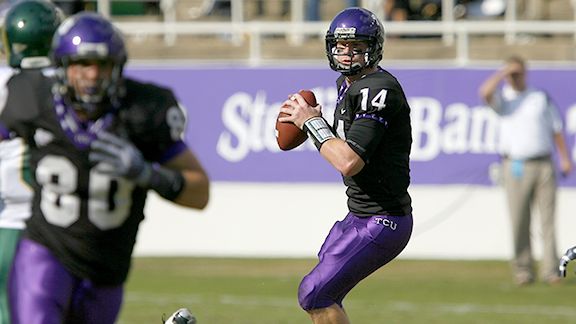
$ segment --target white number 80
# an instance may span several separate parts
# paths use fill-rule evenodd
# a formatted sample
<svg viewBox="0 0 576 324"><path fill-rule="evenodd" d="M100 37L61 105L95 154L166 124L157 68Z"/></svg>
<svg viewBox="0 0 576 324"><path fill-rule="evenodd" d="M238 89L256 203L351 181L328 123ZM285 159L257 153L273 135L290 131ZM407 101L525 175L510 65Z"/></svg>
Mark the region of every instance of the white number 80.
<svg viewBox="0 0 576 324"><path fill-rule="evenodd" d="M68 159L62 156L48 155L39 161L36 171L36 180L42 188L41 192L40 207L47 221L55 226L67 227L79 220L81 209L81 198L75 193L78 186L78 171L75 165ZM88 178L89 187L87 211L88 218L98 229L105 230L116 228L122 225L129 215L132 191L134 187L133 183L125 179L102 174L92 169Z"/></svg>

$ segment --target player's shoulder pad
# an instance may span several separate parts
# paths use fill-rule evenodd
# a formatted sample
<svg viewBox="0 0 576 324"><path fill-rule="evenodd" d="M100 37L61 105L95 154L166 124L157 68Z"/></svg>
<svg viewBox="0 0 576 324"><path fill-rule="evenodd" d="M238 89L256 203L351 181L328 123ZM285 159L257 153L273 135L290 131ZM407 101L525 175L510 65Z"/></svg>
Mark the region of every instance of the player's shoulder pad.
<svg viewBox="0 0 576 324"><path fill-rule="evenodd" d="M151 83L142 82L132 79L124 79L125 93L122 100L126 107L132 107L129 109L136 109L144 113L159 113L178 105L176 97L170 88L164 87Z"/></svg>
<svg viewBox="0 0 576 324"><path fill-rule="evenodd" d="M143 106L153 106L157 108L164 106L173 106L176 100L173 91L169 88L157 85L157 84L138 81L133 79L124 79L124 84L126 88L125 99L133 103L137 103Z"/></svg>
<svg viewBox="0 0 576 324"><path fill-rule="evenodd" d="M55 80L53 76L50 76L43 73L43 70L39 69L25 69L13 74L8 81L8 86L11 88L19 89L34 90L50 88Z"/></svg>
<svg viewBox="0 0 576 324"><path fill-rule="evenodd" d="M41 70L37 69L34 70L21 70L14 74L8 81L6 85L7 92L5 100L2 104L2 113L8 111L12 114L19 115L19 119L25 116L34 116L43 105L39 103L47 98L51 98L52 88L56 80L43 74ZM26 106L26 110L21 108Z"/></svg>
<svg viewBox="0 0 576 324"><path fill-rule="evenodd" d="M173 90L167 87L159 85L155 83L149 82L144 82L137 80L129 78L125 78L124 80L128 91L137 92L135 93L144 94L149 93L153 95L173 95Z"/></svg>
<svg viewBox="0 0 576 324"><path fill-rule="evenodd" d="M401 88L399 81L391 74L385 70L381 70L381 71L367 75L363 78L358 80L352 84L353 87L359 89L365 88L376 89L400 90Z"/></svg>

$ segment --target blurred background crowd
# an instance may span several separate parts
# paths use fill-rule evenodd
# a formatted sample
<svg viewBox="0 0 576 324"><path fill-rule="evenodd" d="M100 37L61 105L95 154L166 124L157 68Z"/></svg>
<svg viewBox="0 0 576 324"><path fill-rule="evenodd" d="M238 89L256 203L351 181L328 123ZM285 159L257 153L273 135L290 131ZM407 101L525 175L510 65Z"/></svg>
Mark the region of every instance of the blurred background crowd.
<svg viewBox="0 0 576 324"><path fill-rule="evenodd" d="M67 15L83 10L98 11L109 17L125 34L131 60L187 60L262 65L269 61L295 60L300 61L324 59L323 37L329 20L344 7L361 6L374 12L384 23L387 37L383 60L394 61L421 60L439 60L464 65L487 61L495 62L507 55L520 52L525 53L527 59L534 61L573 61L575 57L574 0L275 0L60 0L55 1Z"/></svg>

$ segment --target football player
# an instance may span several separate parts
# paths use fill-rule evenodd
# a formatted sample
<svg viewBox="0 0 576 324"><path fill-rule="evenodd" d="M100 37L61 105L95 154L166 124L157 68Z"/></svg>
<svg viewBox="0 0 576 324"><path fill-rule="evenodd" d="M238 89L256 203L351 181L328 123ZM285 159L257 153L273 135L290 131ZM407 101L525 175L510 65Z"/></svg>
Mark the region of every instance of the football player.
<svg viewBox="0 0 576 324"><path fill-rule="evenodd" d="M292 95L296 100L286 100L280 110L290 116L279 118L283 121L292 122L307 132L322 156L342 175L348 199L349 212L344 219L334 224L319 252L319 262L301 282L298 294L300 306L309 313L314 323L350 323L342 304L345 295L362 280L400 254L410 239L413 227L411 198L407 190L410 182L409 169L409 158L412 140L411 135L410 109L401 85L392 74L377 65L382 57L384 34L383 26L373 13L365 9L354 7L339 12L332 21L326 35L326 54L331 68L341 74L336 83L339 90L333 125L329 125L322 115L320 106L312 107L297 93Z"/></svg>
<svg viewBox="0 0 576 324"><path fill-rule="evenodd" d="M7 100L0 114L0 122L25 140L30 149L34 193L31 216L16 250L9 287L13 323L66 323L105 324L115 323L122 303L123 289L130 267L132 253L139 225L144 217L143 211L148 190L153 190L164 198L177 204L201 210L207 205L209 197L209 180L201 164L182 139L187 117L170 89L123 77L122 71L127 58L124 42L118 30L105 18L95 13L81 12L64 20L53 37L52 56L58 75L52 79L41 74L21 73L9 79Z"/></svg>
<svg viewBox="0 0 576 324"><path fill-rule="evenodd" d="M28 151L21 138L13 138L0 142L0 324L11 324L8 306L8 276L18 240L25 225L25 221L30 215L30 207L32 196L32 189L29 183L30 176ZM36 70L37 73L51 65L49 54L52 36L62 19L62 15L54 4L48 1L40 0L30 0L16 3L3 14L2 42L8 65L12 67L0 76L0 84L4 85L13 73L17 73L22 69ZM0 102L4 101L7 92L3 88L0 92ZM27 109L23 105L20 109Z"/></svg>

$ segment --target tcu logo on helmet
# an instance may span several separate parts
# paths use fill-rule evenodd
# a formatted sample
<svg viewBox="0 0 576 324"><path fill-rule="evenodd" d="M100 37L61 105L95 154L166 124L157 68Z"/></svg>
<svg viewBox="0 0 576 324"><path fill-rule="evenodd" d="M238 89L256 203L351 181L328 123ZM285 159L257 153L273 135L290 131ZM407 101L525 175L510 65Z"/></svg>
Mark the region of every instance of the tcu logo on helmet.
<svg viewBox="0 0 576 324"><path fill-rule="evenodd" d="M334 33L334 37L337 38L355 38L356 30L356 28L354 27L339 27L335 29Z"/></svg>
<svg viewBox="0 0 576 324"><path fill-rule="evenodd" d="M91 55L99 57L103 57L108 56L109 52L108 45L105 43L93 43L83 42L85 43L80 43L77 47L78 56L79 55L84 55L88 56Z"/></svg>

